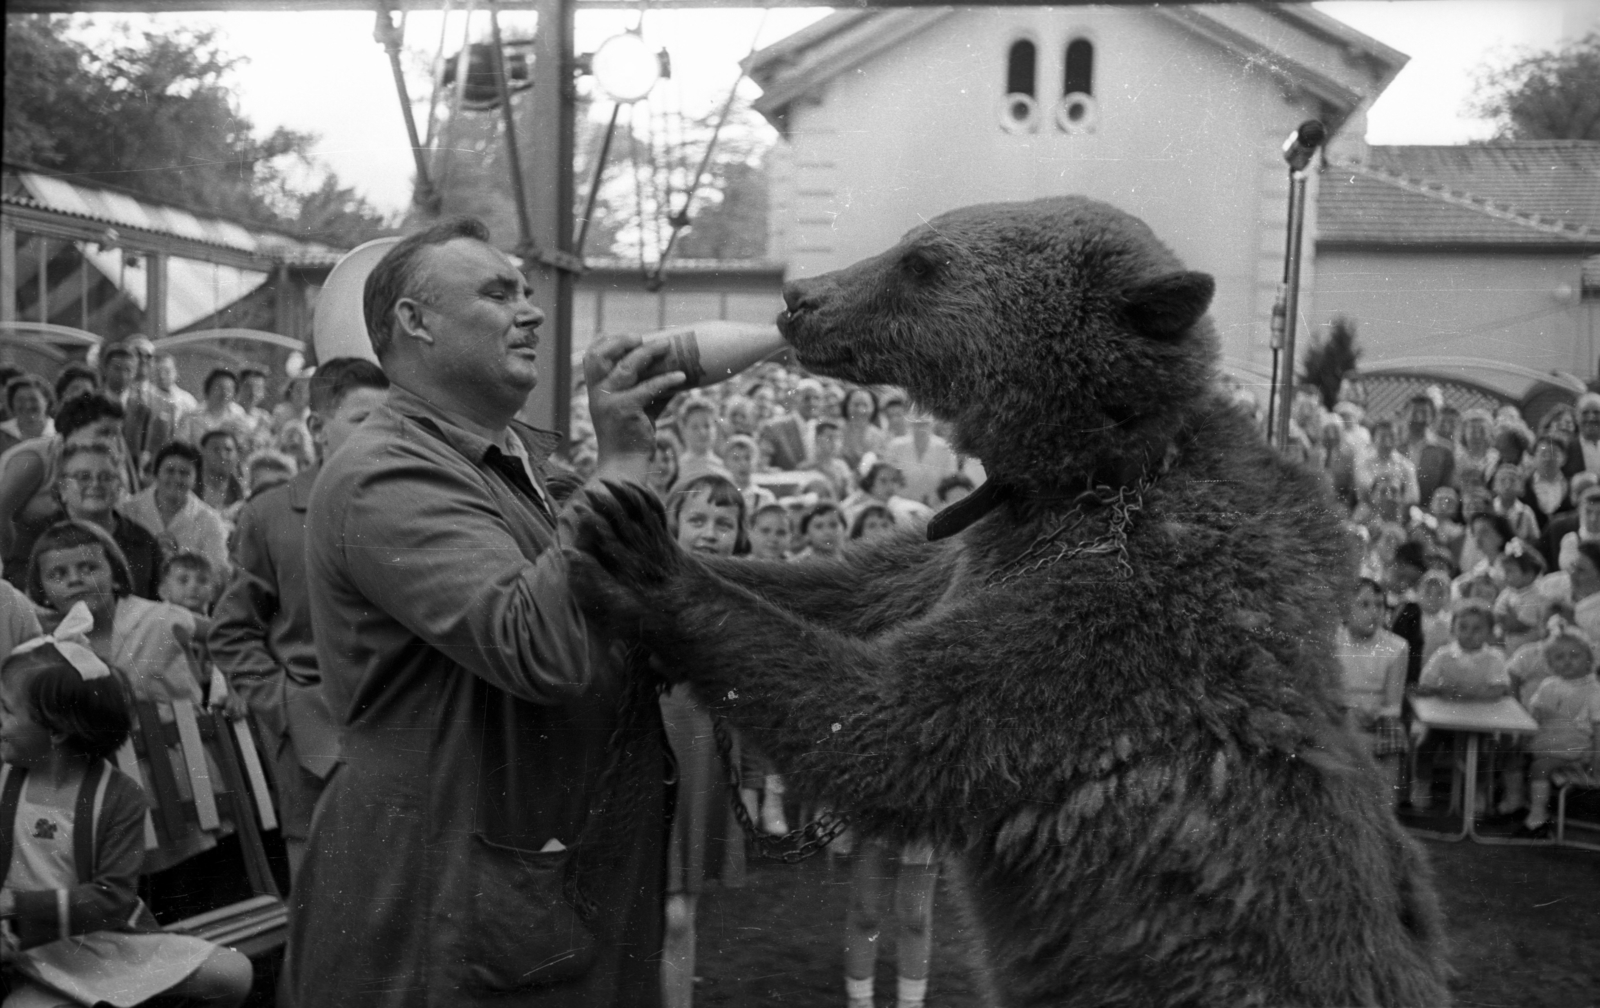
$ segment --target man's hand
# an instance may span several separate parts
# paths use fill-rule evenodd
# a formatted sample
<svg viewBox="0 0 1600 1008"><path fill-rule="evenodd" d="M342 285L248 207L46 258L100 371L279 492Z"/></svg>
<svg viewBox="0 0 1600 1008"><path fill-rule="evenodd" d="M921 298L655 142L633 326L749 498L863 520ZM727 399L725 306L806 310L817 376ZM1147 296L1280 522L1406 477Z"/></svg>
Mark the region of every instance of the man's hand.
<svg viewBox="0 0 1600 1008"><path fill-rule="evenodd" d="M639 376L663 358L670 349L664 341L645 347L640 336L628 335L603 338L592 345L584 357L584 373L589 392L590 410L598 444L598 476L643 483L654 447L654 426L645 409L659 395L681 384L685 378L683 371L674 371L641 381Z"/></svg>

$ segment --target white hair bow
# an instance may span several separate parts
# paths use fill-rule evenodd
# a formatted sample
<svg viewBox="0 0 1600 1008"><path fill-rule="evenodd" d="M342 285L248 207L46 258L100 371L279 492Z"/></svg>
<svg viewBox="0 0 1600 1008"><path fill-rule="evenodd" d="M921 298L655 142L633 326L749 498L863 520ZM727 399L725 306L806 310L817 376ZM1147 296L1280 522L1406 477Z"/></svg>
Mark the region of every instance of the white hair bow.
<svg viewBox="0 0 1600 1008"><path fill-rule="evenodd" d="M23 654L49 644L54 645L58 651L79 674L84 681L110 676L110 668L90 647L87 635L94 627L94 621L86 604L80 600L72 606L52 634L46 634L17 645L12 651L13 655Z"/></svg>

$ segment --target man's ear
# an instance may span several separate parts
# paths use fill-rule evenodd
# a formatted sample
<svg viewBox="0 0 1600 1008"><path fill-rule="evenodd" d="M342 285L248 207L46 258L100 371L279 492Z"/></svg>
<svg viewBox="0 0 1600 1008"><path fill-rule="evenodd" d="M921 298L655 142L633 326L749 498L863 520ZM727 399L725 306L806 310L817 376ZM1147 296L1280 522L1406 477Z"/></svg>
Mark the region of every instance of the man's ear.
<svg viewBox="0 0 1600 1008"><path fill-rule="evenodd" d="M1181 271L1162 275L1132 288L1124 294L1124 310L1130 320L1141 332L1159 339L1179 336L1200 320L1208 309L1214 293L1215 283L1210 274L1194 271Z"/></svg>
<svg viewBox="0 0 1600 1008"><path fill-rule="evenodd" d="M307 415L304 422L311 439L319 454L324 451L326 447L324 441L325 423L323 417L315 411L310 411Z"/></svg>
<svg viewBox="0 0 1600 1008"><path fill-rule="evenodd" d="M428 328L425 315L425 306L414 298L401 298L396 303L393 309L397 327L397 335L408 338L417 339L430 344L435 340Z"/></svg>

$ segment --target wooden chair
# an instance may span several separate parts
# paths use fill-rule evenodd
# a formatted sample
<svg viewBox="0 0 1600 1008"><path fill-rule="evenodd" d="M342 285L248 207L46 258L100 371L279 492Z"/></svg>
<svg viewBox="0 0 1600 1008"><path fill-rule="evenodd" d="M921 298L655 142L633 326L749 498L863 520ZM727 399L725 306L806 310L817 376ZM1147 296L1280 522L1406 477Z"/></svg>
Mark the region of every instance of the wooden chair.
<svg viewBox="0 0 1600 1008"><path fill-rule="evenodd" d="M230 721L183 700L168 704L145 700L134 703L135 723L132 737L117 758L120 768L144 784L155 808L146 820L146 849L169 845L195 827L210 832L231 824L239 840L252 897L168 924L167 931L195 935L255 957L281 946L286 936L287 914L268 861L260 832L277 828L276 812L250 720Z"/></svg>

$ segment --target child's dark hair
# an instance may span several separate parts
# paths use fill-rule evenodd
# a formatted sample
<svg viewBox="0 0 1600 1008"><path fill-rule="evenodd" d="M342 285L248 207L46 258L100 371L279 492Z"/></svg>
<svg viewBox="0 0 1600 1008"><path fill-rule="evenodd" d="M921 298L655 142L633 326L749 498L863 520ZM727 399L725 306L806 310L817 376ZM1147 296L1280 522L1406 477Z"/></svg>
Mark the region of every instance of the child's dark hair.
<svg viewBox="0 0 1600 1008"><path fill-rule="evenodd" d="M887 519L891 525L895 523L893 513L886 506L874 504L863 508L856 516L850 527L850 538L854 540L862 538L865 532L865 525L867 520L872 517L877 517Z"/></svg>
<svg viewBox="0 0 1600 1008"><path fill-rule="evenodd" d="M680 486L673 488L669 496L668 511L669 526L675 537L678 531L681 512L690 497L702 491L706 493L710 504L714 507L736 507L736 533L733 555L742 556L749 553L751 549L745 518L746 506L743 496L730 480L720 475L707 474L695 478Z"/></svg>
<svg viewBox="0 0 1600 1008"><path fill-rule="evenodd" d="M950 490L957 488L963 488L969 492L974 491L974 483L970 478L960 473L953 473L941 479L937 485L935 493L936 499L943 501Z"/></svg>
<svg viewBox="0 0 1600 1008"><path fill-rule="evenodd" d="M1545 574L1546 564L1541 553L1533 546L1521 538L1515 538L1508 542L1500 557L1502 565L1513 565L1537 577Z"/></svg>
<svg viewBox="0 0 1600 1008"><path fill-rule="evenodd" d="M206 557L198 553L190 551L185 551L176 554L166 561L162 568L161 577L163 581L173 570L187 570L197 574L202 574L209 578L214 576L213 566Z"/></svg>
<svg viewBox="0 0 1600 1008"><path fill-rule="evenodd" d="M805 512L800 519L798 528L800 535L804 536L808 534L810 525L814 519L822 515L830 513L840 517L842 525L842 512L838 506L829 502L823 502L812 507Z"/></svg>
<svg viewBox="0 0 1600 1008"><path fill-rule="evenodd" d="M1374 579L1367 577L1358 577L1352 593L1352 598L1357 598L1364 590L1369 590L1381 601L1385 599L1386 595L1385 589Z"/></svg>
<svg viewBox="0 0 1600 1008"><path fill-rule="evenodd" d="M762 516L769 514L776 514L782 517L787 525L791 522L789 511L783 505L773 502L758 507L749 517L748 526L753 527Z"/></svg>
<svg viewBox="0 0 1600 1008"><path fill-rule="evenodd" d="M72 753L92 759L112 759L127 738L132 728L131 701L127 686L119 673L86 680L51 643L5 660L2 675L8 680L27 675L25 699L31 719L54 735L62 735L64 744Z"/></svg>
<svg viewBox="0 0 1600 1008"><path fill-rule="evenodd" d="M42 564L44 555L48 552L95 546L101 548L111 572L112 589L114 597L121 598L132 594L132 580L126 556L109 534L97 525L79 520L66 519L51 525L35 542L30 555L26 578L26 593L31 600L40 605L49 605L44 589Z"/></svg>

